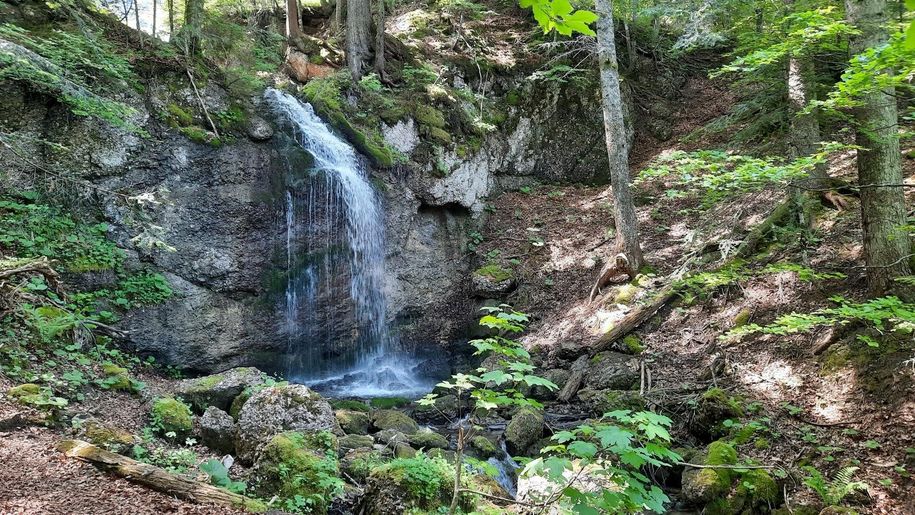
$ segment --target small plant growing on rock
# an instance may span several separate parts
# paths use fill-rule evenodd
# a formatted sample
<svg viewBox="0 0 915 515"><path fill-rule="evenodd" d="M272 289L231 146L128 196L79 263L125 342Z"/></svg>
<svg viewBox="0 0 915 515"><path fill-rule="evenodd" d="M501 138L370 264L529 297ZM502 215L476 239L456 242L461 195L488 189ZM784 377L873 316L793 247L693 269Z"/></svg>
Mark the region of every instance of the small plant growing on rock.
<svg viewBox="0 0 915 515"><path fill-rule="evenodd" d="M806 466L801 468L809 475L803 480L804 484L816 492L827 506L836 506L842 503L845 498L856 492L867 492L869 487L866 483L852 480L858 469L857 467L846 467L838 471L835 475L832 480L827 479L820 471L811 466Z"/></svg>

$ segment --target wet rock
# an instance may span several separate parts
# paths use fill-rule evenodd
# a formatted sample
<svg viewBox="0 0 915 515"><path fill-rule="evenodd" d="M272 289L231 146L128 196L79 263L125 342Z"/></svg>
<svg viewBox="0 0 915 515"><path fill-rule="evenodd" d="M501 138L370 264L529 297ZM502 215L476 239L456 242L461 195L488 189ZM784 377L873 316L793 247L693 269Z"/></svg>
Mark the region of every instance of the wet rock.
<svg viewBox="0 0 915 515"><path fill-rule="evenodd" d="M483 460L493 457L497 454L497 447L490 439L484 436L479 435L471 438L469 448L471 453Z"/></svg>
<svg viewBox="0 0 915 515"><path fill-rule="evenodd" d="M226 412L214 406L207 408L201 417L197 421L198 426L197 430L202 444L214 450L228 454L235 454L235 448L234 443L236 427L234 419Z"/></svg>
<svg viewBox="0 0 915 515"><path fill-rule="evenodd" d="M640 378L638 359L632 356L612 351L606 351L597 354L591 361L589 370L584 379L584 387L597 390L614 389L623 390L638 386Z"/></svg>
<svg viewBox="0 0 915 515"><path fill-rule="evenodd" d="M615 390L611 389L601 390L596 390L588 388L580 390L577 394L577 398L582 404L588 408L590 414L597 417L601 416L605 413L617 410L625 410L640 411L646 408L645 400L637 391L627 390Z"/></svg>
<svg viewBox="0 0 915 515"><path fill-rule="evenodd" d="M344 433L355 435L364 435L368 434L370 423L370 418L369 414L361 411L341 410L336 410L335 416Z"/></svg>
<svg viewBox="0 0 915 515"><path fill-rule="evenodd" d="M338 434L342 432L331 407L321 396L303 385L285 385L266 388L255 393L243 406L239 416L236 440L236 448L239 458L249 462L253 461L258 449L276 434L287 431L299 431L303 432L328 431Z"/></svg>
<svg viewBox="0 0 915 515"><path fill-rule="evenodd" d="M259 116L255 115L251 115L248 120L246 131L249 138L253 141L261 142L266 141L273 137L274 131L270 124L265 120Z"/></svg>
<svg viewBox="0 0 915 515"><path fill-rule="evenodd" d="M372 425L374 429L381 431L391 429L407 434L412 434L418 431L418 424L408 416L400 411L382 409L384 410L378 410L372 413Z"/></svg>
<svg viewBox="0 0 915 515"><path fill-rule="evenodd" d="M518 456L525 455L529 447L541 438L544 424L544 420L543 413L530 407L523 407L514 414L506 428L504 435L507 449L510 454Z"/></svg>
<svg viewBox="0 0 915 515"><path fill-rule="evenodd" d="M234 399L241 394L247 388L262 384L267 377L262 371L252 367L242 367L231 369L221 373L179 381L176 392L191 405L194 410L202 412L210 406L214 406L223 411L229 411Z"/></svg>

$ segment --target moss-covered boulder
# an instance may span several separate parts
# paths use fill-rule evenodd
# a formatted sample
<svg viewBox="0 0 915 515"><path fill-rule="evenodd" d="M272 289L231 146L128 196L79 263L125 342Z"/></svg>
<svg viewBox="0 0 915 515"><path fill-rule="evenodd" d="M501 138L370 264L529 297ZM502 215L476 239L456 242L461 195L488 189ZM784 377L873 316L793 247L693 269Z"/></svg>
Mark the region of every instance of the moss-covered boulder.
<svg viewBox="0 0 915 515"><path fill-rule="evenodd" d="M236 426L234 419L226 412L214 406L210 406L205 411L202 416L198 419L197 430L201 443L211 449L221 452L231 454L235 453L234 445Z"/></svg>
<svg viewBox="0 0 915 515"><path fill-rule="evenodd" d="M27 383L9 388L6 395L11 399L23 405L35 405L41 394L41 388L38 384L30 383Z"/></svg>
<svg viewBox="0 0 915 515"><path fill-rule="evenodd" d="M100 382L105 389L121 391L134 391L134 384L129 375L128 369L109 363L102 365L102 373L104 377Z"/></svg>
<svg viewBox="0 0 915 515"><path fill-rule="evenodd" d="M723 468L687 468L682 474L682 496L685 501L696 506L704 506L714 501L725 498L731 490L732 480L732 470ZM706 452L693 458L696 463L702 465L733 465L737 463L737 453L733 446L723 441L716 441L709 445Z"/></svg>
<svg viewBox="0 0 915 515"><path fill-rule="evenodd" d="M447 449L450 447L448 439L444 436L431 430L422 430L408 436L408 440L411 446L418 449L429 449L434 448Z"/></svg>
<svg viewBox="0 0 915 515"><path fill-rule="evenodd" d="M364 435L368 434L371 421L369 414L361 411L337 410L335 414L336 419L344 433L355 435Z"/></svg>
<svg viewBox="0 0 915 515"><path fill-rule="evenodd" d="M507 449L510 454L517 456L525 455L529 448L541 438L544 425L544 417L542 412L530 407L522 407L513 415L507 426L504 434Z"/></svg>
<svg viewBox="0 0 915 515"><path fill-rule="evenodd" d="M378 451L367 448L360 448L346 450L343 457L340 461L340 468L342 473L360 483L364 483L372 470L380 466L387 461ZM341 438L341 450L343 449Z"/></svg>
<svg viewBox="0 0 915 515"><path fill-rule="evenodd" d="M354 449L371 449L374 444L374 439L370 436L364 435L349 434L339 438L339 444L340 452L344 453L349 450Z"/></svg>
<svg viewBox="0 0 915 515"><path fill-rule="evenodd" d="M111 426L94 419L90 419L82 423L83 437L90 442L100 447L116 452L122 452L140 440L128 431Z"/></svg>
<svg viewBox="0 0 915 515"><path fill-rule="evenodd" d="M351 399L335 399L330 401L331 406L336 410L356 411L365 413L369 413L371 411L371 407L363 401Z"/></svg>
<svg viewBox="0 0 915 515"><path fill-rule="evenodd" d="M266 374L253 367L244 367L240 368L234 368L221 373L180 381L176 391L189 403L195 411L202 412L210 406L214 406L224 411L230 412L234 400L247 388L262 384L267 378Z"/></svg>
<svg viewBox="0 0 915 515"><path fill-rule="evenodd" d="M588 372L584 379L584 387L596 390L604 390L608 389L625 390L638 387L640 379L639 361L637 357L613 351L605 351L597 354L591 360Z"/></svg>
<svg viewBox="0 0 915 515"><path fill-rule="evenodd" d="M413 410L412 414L415 419L425 423L435 422L438 423L444 423L457 418L459 411L459 402L456 396L452 395L444 395L435 399L433 405L416 405Z"/></svg>
<svg viewBox="0 0 915 515"><path fill-rule="evenodd" d="M262 489L267 493L290 499L299 496L305 499L312 508L312 513L326 513L330 500L327 479L338 475L337 448L337 439L332 433L325 431L306 433L295 431L289 431L273 435L264 446L255 465L255 471Z"/></svg>
<svg viewBox="0 0 915 515"><path fill-rule="evenodd" d="M173 397L162 397L155 400L152 405L150 413L151 425L162 435L174 434L176 438L182 439L190 434L194 428L194 421L192 413L189 406L180 400Z"/></svg>
<svg viewBox="0 0 915 515"><path fill-rule="evenodd" d="M417 423L404 413L396 410L378 410L372 413L372 426L375 430L380 431L392 429L408 435L418 432L418 427Z"/></svg>
<svg viewBox="0 0 915 515"><path fill-rule="evenodd" d="M745 414L740 399L729 394L721 388L711 388L701 396L689 424L689 429L692 434L706 441L723 436L728 431L721 425L724 420L737 418Z"/></svg>
<svg viewBox="0 0 915 515"><path fill-rule="evenodd" d="M419 455L412 458L400 458L375 468L367 478L363 507L367 515L385 515L408 512L410 510L422 510L433 511L449 503L454 474L453 468L443 460Z"/></svg>
<svg viewBox="0 0 915 515"><path fill-rule="evenodd" d="M498 298L511 292L516 285L514 275L511 271L496 264L489 264L474 271L471 278L472 285L474 294L478 297L485 298Z"/></svg>
<svg viewBox="0 0 915 515"><path fill-rule="evenodd" d="M469 449L470 453L483 460L496 456L498 452L496 445L489 438L479 435L472 438L469 443Z"/></svg>
<svg viewBox="0 0 915 515"><path fill-rule="evenodd" d="M240 459L247 462L253 461L258 449L278 433L289 431L328 431L342 436L342 431L328 402L315 392L303 385L281 385L262 389L253 394L243 406L239 414L235 447Z"/></svg>

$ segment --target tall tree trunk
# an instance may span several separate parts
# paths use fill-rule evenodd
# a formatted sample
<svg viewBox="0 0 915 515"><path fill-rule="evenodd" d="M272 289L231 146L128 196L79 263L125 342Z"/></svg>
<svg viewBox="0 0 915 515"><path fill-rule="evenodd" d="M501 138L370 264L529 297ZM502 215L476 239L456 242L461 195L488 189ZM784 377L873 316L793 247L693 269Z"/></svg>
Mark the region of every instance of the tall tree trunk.
<svg viewBox="0 0 915 515"><path fill-rule="evenodd" d="M139 42L141 49L143 45L143 34L142 29L140 24L139 11L139 0L134 0L134 6L135 26L138 33Z"/></svg>
<svg viewBox="0 0 915 515"><path fill-rule="evenodd" d="M631 0L630 5L630 11L628 19L624 21L624 30L627 42L628 64L628 69L630 72L635 70L637 65L637 56L636 47L633 38L633 33L637 17L638 7L638 0Z"/></svg>
<svg viewBox="0 0 915 515"><path fill-rule="evenodd" d="M348 0L347 5L346 28L346 62L354 81L361 80L370 59L372 18L370 4L370 0Z"/></svg>
<svg viewBox="0 0 915 515"><path fill-rule="evenodd" d="M332 24L332 28L334 32L339 32L343 30L345 21L346 5L346 0L337 0L337 1L334 13L334 19Z"/></svg>
<svg viewBox="0 0 915 515"><path fill-rule="evenodd" d="M154 39L156 36L156 21L157 23L156 15L157 7L156 0L152 0L152 35Z"/></svg>
<svg viewBox="0 0 915 515"><path fill-rule="evenodd" d="M184 34L186 53L190 56L195 56L200 54L201 50L202 29L204 13L204 0L186 0L184 26L182 30Z"/></svg>
<svg viewBox="0 0 915 515"><path fill-rule="evenodd" d="M620 83L614 36L612 0L596 0L595 5L598 16L597 27L597 42L601 84L602 106L614 204L614 220L616 228L616 252L624 254L631 270L638 270L643 264L643 256L640 248L637 220L629 184L628 145L626 140Z"/></svg>
<svg viewBox="0 0 915 515"><path fill-rule="evenodd" d="M301 36L302 33L299 22L300 18L298 4L297 0L286 0L286 34L288 38L295 38Z"/></svg>
<svg viewBox="0 0 915 515"><path fill-rule="evenodd" d="M171 41L174 36L175 32L174 23L174 0L168 0L168 11L169 33L169 40Z"/></svg>
<svg viewBox="0 0 915 515"><path fill-rule="evenodd" d="M900 159L897 106L894 88L890 87L880 91L867 94L855 113L857 121L856 143L865 149L857 151L858 178L861 188L861 203L865 261L869 289L873 295L882 295L895 286L893 279L912 274L908 260L911 248L909 237L903 226L906 222L905 200L902 188L895 186L903 183ZM889 39L885 27L888 20L885 0L845 0L847 21L859 30L861 34L851 36L849 46L852 56L868 49L884 44Z"/></svg>
<svg viewBox="0 0 915 515"><path fill-rule="evenodd" d="M374 69L375 72L382 81L385 77L385 57L384 53L385 45L385 0L376 0L377 3L375 29L376 29Z"/></svg>

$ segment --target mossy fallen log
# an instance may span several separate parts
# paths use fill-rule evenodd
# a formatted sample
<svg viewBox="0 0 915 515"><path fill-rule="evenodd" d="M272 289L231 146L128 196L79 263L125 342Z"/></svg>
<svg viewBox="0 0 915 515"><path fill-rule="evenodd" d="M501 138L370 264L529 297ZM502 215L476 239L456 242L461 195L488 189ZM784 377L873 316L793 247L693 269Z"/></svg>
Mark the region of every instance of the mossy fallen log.
<svg viewBox="0 0 915 515"><path fill-rule="evenodd" d="M59 443L57 448L67 456L89 463L103 470L125 478L130 481L187 501L203 504L211 504L244 509L256 513L266 512L267 507L263 502L185 477L170 473L158 467L136 461L127 457L107 451L89 443L78 440L66 440Z"/></svg>

